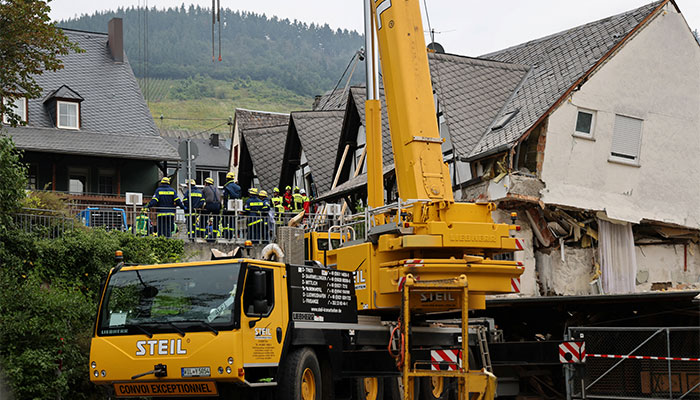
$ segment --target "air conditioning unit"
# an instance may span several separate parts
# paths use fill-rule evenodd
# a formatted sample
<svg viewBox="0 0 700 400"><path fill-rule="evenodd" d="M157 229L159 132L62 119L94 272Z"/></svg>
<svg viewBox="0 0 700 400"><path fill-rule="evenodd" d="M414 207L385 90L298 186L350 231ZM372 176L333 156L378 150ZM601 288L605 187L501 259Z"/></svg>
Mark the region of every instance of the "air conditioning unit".
<svg viewBox="0 0 700 400"><path fill-rule="evenodd" d="M241 199L229 199L227 205L227 211L242 211L243 209L243 203Z"/></svg>
<svg viewBox="0 0 700 400"><path fill-rule="evenodd" d="M142 205L143 201L143 195L142 193L132 192L126 192L125 197L126 195L126 204L129 205Z"/></svg>
<svg viewBox="0 0 700 400"><path fill-rule="evenodd" d="M326 207L326 211L327 215L340 215L342 209L340 205L341 204L327 204Z"/></svg>

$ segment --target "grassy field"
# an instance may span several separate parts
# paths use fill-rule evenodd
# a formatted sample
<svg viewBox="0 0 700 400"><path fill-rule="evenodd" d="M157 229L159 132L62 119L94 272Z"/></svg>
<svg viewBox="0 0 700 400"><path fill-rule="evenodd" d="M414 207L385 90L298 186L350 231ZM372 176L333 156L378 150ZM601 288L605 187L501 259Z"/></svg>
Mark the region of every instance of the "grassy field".
<svg viewBox="0 0 700 400"><path fill-rule="evenodd" d="M157 126L162 129L185 129L197 132L208 130L225 133L229 128L226 124L228 118L233 116L235 108L242 108L278 112L286 112L310 109L313 99L301 96L267 82L253 81L223 81L202 77L180 80L150 79L147 86L143 80L139 81L144 95L148 100L150 109Z"/></svg>

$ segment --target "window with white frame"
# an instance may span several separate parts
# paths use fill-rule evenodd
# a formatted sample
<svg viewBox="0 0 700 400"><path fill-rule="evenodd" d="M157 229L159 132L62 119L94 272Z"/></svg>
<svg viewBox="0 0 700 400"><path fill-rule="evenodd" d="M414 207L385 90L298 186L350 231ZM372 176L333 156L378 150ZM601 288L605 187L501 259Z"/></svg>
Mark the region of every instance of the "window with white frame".
<svg viewBox="0 0 700 400"><path fill-rule="evenodd" d="M587 110L578 110L576 123L574 135L587 138L592 138L595 124L595 112Z"/></svg>
<svg viewBox="0 0 700 400"><path fill-rule="evenodd" d="M643 120L641 119L619 115L615 115L615 119L610 158L611 161L618 161L633 164L639 164L639 160L641 144L641 139Z"/></svg>
<svg viewBox="0 0 700 400"><path fill-rule="evenodd" d="M3 103L6 107L11 109L14 114L19 117L19 121L23 122L27 122L27 105L25 97L20 97L13 99L3 98ZM3 113L3 117L2 120L4 124L10 124L10 117L8 113Z"/></svg>
<svg viewBox="0 0 700 400"><path fill-rule="evenodd" d="M58 128L67 129L79 129L79 104L72 102L56 101L57 109L58 119L57 117L58 125L57 123Z"/></svg>
<svg viewBox="0 0 700 400"><path fill-rule="evenodd" d="M69 192L72 194L82 194L88 192L88 180L89 172L87 168L71 167L68 170L68 179Z"/></svg>

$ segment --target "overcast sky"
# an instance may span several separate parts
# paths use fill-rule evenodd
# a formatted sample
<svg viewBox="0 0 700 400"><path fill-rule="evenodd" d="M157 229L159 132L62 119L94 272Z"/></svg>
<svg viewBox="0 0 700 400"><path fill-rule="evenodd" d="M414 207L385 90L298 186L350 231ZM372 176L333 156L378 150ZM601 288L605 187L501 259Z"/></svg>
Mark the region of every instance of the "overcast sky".
<svg viewBox="0 0 700 400"><path fill-rule="evenodd" d="M483 54L554 33L579 25L619 13L647 4L649 0L503 0L478 1L473 0L427 0L428 12L432 28L437 32L435 39L444 46L447 52L472 56ZM307 22L328 23L331 27L352 29L363 32L363 0L221 0L221 8L239 9ZM99 10L113 9L120 7L143 6L146 0L54 0L49 3L52 9L51 15L54 20L60 20ZM676 0L691 29L700 28L700 0ZM148 7L166 8L194 3L206 7L211 7L211 1L147 0ZM425 29L428 30L423 11Z"/></svg>

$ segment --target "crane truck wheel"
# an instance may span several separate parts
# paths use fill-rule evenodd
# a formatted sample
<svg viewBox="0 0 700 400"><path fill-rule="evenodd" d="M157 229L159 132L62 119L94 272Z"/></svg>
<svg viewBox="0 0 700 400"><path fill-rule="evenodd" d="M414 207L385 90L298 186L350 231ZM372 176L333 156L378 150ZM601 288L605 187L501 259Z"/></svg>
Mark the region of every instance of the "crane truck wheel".
<svg viewBox="0 0 700 400"><path fill-rule="evenodd" d="M450 392L456 392L456 382L452 379L441 377L427 377L421 379L419 390L420 390L420 400L446 400L450 398Z"/></svg>
<svg viewBox="0 0 700 400"><path fill-rule="evenodd" d="M289 354L282 370L282 374L280 378L278 397L283 400L322 400L322 378L318 359L314 351L310 348L300 348L293 351Z"/></svg>
<svg viewBox="0 0 700 400"><path fill-rule="evenodd" d="M360 400L383 400L384 396L384 379L380 378L372 377L368 377L364 378L357 378L355 388L356 386L356 393L355 399Z"/></svg>

